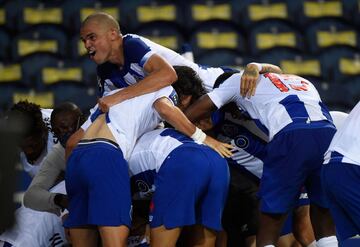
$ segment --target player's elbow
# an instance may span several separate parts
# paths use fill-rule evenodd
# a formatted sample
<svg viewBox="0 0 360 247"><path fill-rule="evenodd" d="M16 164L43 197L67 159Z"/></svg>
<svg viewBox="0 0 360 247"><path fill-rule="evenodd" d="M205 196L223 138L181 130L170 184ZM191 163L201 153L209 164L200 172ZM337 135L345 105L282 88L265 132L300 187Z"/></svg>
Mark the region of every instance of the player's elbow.
<svg viewBox="0 0 360 247"><path fill-rule="evenodd" d="M164 79L164 83L165 85L163 86L169 86L171 85L178 80L178 79L177 75L175 71L171 66L167 71L165 76L163 77Z"/></svg>

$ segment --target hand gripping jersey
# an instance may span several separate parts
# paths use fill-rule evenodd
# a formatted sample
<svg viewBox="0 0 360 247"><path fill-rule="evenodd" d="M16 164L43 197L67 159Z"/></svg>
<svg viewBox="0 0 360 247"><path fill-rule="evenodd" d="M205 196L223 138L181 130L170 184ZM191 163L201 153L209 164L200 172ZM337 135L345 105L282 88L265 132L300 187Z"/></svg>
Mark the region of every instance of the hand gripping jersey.
<svg viewBox="0 0 360 247"><path fill-rule="evenodd" d="M236 73L223 82L220 86L208 94L213 103L219 108L225 104L231 102L235 102L239 108L247 113L269 137L270 140L281 130L286 126L293 123L292 128L303 128L306 124L315 121L327 120L331 123L331 118L328 111L322 102L318 93L312 83L305 79L294 75L277 74L269 73L260 75L258 85L254 96L249 99L243 98L240 94L240 79L243 73Z"/></svg>
<svg viewBox="0 0 360 247"><path fill-rule="evenodd" d="M99 90L100 92L100 96L106 96L111 91L118 88L122 88L136 83L144 78L147 74L144 69L144 66L150 57L154 54L158 54L164 58L168 62L172 65L181 65L191 67L200 77L203 81L205 89L209 92L213 87L213 85L217 77L225 71L220 68L209 68L200 66L188 60L179 54L169 49L155 43L143 37L132 34L123 35L124 61L124 65L120 68L116 65L109 63L100 64L97 69Z"/></svg>
<svg viewBox="0 0 360 247"><path fill-rule="evenodd" d="M338 129L338 130L333 138L328 150L325 155L325 163L328 163L331 157L331 152L337 152L344 156L342 162L351 164L360 165L360 106L359 102L350 113L344 122L342 127Z"/></svg>
<svg viewBox="0 0 360 247"><path fill-rule="evenodd" d="M111 131L124 155L125 160L128 160L137 139L145 132L155 129L162 119L154 108L153 105L156 100L164 97L167 98L176 105L177 96L175 90L169 86L152 93L147 94L127 100L119 104L110 107L109 111L106 115L107 124L110 130ZM95 110L89 120L94 121L99 114L101 114L100 110ZM119 90L116 90L111 93L115 93Z"/></svg>

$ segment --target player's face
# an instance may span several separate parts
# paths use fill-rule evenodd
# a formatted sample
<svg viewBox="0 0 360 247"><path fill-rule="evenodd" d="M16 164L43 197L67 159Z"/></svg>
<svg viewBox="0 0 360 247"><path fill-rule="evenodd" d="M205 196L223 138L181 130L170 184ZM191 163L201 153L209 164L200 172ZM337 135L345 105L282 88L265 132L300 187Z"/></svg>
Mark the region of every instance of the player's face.
<svg viewBox="0 0 360 247"><path fill-rule="evenodd" d="M60 114L56 115L54 120L52 123L52 132L53 130L55 136L60 142L64 147L69 137L79 128L80 122L80 118L81 117L76 114L68 113L63 113L65 114Z"/></svg>
<svg viewBox="0 0 360 247"><path fill-rule="evenodd" d="M29 163L33 164L40 156L45 147L46 143L46 138L44 137L35 136L31 136L24 139L21 145L21 148L25 155Z"/></svg>
<svg viewBox="0 0 360 247"><path fill-rule="evenodd" d="M111 31L105 28L97 22L93 21L90 21L81 28L80 32L80 36L83 43L85 47L88 52L89 56L96 64L100 64L104 63L108 60L111 53L111 42L110 35Z"/></svg>

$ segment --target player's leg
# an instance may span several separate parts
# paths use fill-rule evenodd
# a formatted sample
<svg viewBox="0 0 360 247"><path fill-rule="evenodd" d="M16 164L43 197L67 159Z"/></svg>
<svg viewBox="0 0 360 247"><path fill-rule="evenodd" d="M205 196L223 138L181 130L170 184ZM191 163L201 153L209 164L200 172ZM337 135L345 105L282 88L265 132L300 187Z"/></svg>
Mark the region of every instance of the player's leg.
<svg viewBox="0 0 360 247"><path fill-rule="evenodd" d="M181 232L181 228L180 227L169 229L162 225L163 226L156 227L151 229L151 238L150 245L156 247L175 247Z"/></svg>
<svg viewBox="0 0 360 247"><path fill-rule="evenodd" d="M75 247L97 247L98 245L98 233L96 228L84 227L82 228L70 228L69 231L72 246Z"/></svg>
<svg viewBox="0 0 360 247"><path fill-rule="evenodd" d="M315 245L315 238L311 222L310 215L310 206L308 205L303 205L298 207L297 206L294 210L293 217L293 233L297 241L303 246L311 246L311 244Z"/></svg>
<svg viewBox="0 0 360 247"><path fill-rule="evenodd" d="M118 227L110 226L100 226L98 227L100 234L101 238L103 247L123 247L127 246L127 237L129 234L129 228L126 226L116 226Z"/></svg>
<svg viewBox="0 0 360 247"><path fill-rule="evenodd" d="M186 246L199 247L214 247L215 245L217 232L213 230L200 225L195 225L190 227L190 231L191 233L189 237L188 235Z"/></svg>

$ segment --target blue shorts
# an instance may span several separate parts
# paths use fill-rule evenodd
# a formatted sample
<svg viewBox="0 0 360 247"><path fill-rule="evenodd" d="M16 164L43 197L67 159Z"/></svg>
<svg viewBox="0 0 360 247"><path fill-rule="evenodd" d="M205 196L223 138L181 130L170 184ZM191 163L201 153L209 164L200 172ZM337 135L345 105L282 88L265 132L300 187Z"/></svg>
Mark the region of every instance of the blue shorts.
<svg viewBox="0 0 360 247"><path fill-rule="evenodd" d="M320 128L298 129L279 132L268 145L267 155L264 161L263 175L261 181L259 195L261 199L261 211L265 213L287 213L296 205L302 186L305 185L311 203L314 203L319 206L327 208L328 206L326 202L321 184L321 169L323 161L323 156L331 141L336 129L331 127Z"/></svg>
<svg viewBox="0 0 360 247"><path fill-rule="evenodd" d="M122 152L118 146L104 139L97 140L81 141L73 151L68 160L65 179L69 202L69 215L64 224L65 227L72 228L90 225L103 226L116 226L125 225L130 227L131 221L130 213L131 209L130 178L129 179L127 162L124 160Z"/></svg>
<svg viewBox="0 0 360 247"><path fill-rule="evenodd" d="M357 234L360 234L360 192L359 188L360 180L360 166L341 162L340 161L331 159L328 164L323 165L322 175L323 185L329 204L330 210L335 222L338 240L343 241Z"/></svg>
<svg viewBox="0 0 360 247"><path fill-rule="evenodd" d="M211 229L218 231L222 230L221 223L221 219L223 210L226 200L229 183L229 174L227 162L217 153L208 147L191 144L184 144L172 151L162 165L155 179L155 185L156 189L152 201L150 216L151 224L152 228L163 225L168 229L190 225L199 224Z"/></svg>

